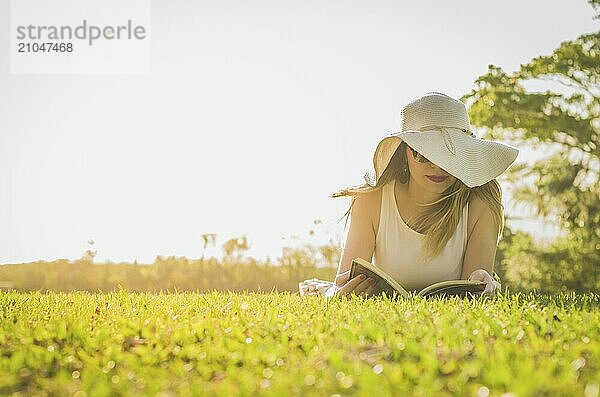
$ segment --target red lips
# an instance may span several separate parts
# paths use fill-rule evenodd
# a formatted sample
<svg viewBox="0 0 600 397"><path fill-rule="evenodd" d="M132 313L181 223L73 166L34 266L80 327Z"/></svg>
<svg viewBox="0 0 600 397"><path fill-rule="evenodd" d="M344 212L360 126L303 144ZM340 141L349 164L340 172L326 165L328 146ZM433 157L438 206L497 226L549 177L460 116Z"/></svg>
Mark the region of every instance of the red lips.
<svg viewBox="0 0 600 397"><path fill-rule="evenodd" d="M434 182L438 183L442 182L448 178L448 176L440 176L430 175L426 175L427 178Z"/></svg>

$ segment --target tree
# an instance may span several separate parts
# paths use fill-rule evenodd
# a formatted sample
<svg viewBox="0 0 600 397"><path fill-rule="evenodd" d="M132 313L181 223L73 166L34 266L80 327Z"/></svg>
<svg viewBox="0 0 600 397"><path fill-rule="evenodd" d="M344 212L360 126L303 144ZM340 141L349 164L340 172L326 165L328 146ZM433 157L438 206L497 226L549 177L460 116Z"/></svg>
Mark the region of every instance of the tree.
<svg viewBox="0 0 600 397"><path fill-rule="evenodd" d="M513 198L531 204L539 217L559 219L559 226L567 232L566 238L537 253L536 269L533 273L543 275L542 288L555 284L578 290L599 289L598 273L600 265L600 87L600 32L593 32L562 43L552 54L540 56L523 65L514 73L508 74L499 67L490 65L487 73L476 80L474 89L462 98L469 106L470 117L474 125L482 127L485 137L510 142L518 146L523 145L542 146L549 149L547 158L530 167L523 165L508 168L507 178L514 186ZM525 273L532 274L531 269L518 269L526 262L531 266L531 261L511 262L514 277L524 277ZM534 92L524 87L532 81L543 81L553 88L542 92ZM590 4L596 9L600 6L600 0L590 0ZM550 153L553 147L558 149L555 153Z"/></svg>
<svg viewBox="0 0 600 397"><path fill-rule="evenodd" d="M86 263L93 263L94 259L97 254L97 250L93 250L93 246L96 242L92 239L91 239L86 242L89 246L89 247L85 252L81 259Z"/></svg>
<svg viewBox="0 0 600 397"><path fill-rule="evenodd" d="M225 258L230 261L236 261L241 262L242 255L250 248L247 237L245 235L238 238L233 238L226 241L222 246Z"/></svg>

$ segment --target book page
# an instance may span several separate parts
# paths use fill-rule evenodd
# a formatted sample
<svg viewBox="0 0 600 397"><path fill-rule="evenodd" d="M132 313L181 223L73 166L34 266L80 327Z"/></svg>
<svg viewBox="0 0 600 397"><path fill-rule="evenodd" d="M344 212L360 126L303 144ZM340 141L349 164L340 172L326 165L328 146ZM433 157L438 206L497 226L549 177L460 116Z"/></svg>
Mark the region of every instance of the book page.
<svg viewBox="0 0 600 397"><path fill-rule="evenodd" d="M481 292L485 290L486 283L485 282L469 280L448 280L433 284L422 289L417 295L422 297L445 294L449 296L456 295L465 296L469 293Z"/></svg>
<svg viewBox="0 0 600 397"><path fill-rule="evenodd" d="M378 268L362 258L356 258L352 261L352 265L349 280L361 274L364 274L368 277L375 279L377 284L374 290L375 295L381 294L381 292L385 292L388 297L393 296L394 291L399 295L408 298L410 294L388 274L380 268Z"/></svg>

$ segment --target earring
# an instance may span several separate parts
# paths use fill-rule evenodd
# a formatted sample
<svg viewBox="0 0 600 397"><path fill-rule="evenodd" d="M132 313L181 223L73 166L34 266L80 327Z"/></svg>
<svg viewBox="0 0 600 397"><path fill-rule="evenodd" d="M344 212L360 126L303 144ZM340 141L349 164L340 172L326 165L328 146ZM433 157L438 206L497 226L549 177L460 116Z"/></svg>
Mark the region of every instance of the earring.
<svg viewBox="0 0 600 397"><path fill-rule="evenodd" d="M409 177L408 172L409 172L408 169L407 163L405 163L402 168L401 173L400 180L402 183L406 183L407 182Z"/></svg>

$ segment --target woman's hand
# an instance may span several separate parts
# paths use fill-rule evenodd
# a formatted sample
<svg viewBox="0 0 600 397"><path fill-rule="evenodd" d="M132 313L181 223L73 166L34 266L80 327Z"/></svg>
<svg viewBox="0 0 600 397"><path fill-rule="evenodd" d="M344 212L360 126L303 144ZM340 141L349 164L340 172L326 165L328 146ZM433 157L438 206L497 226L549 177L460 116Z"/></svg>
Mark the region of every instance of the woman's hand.
<svg viewBox="0 0 600 397"><path fill-rule="evenodd" d="M494 279L486 270L482 269L478 269L473 271L467 280L483 281L487 283L485 289L482 293L477 293L476 296L482 295L486 296L495 297L497 292L501 291L501 286L499 282Z"/></svg>
<svg viewBox="0 0 600 397"><path fill-rule="evenodd" d="M336 279L335 286L341 285L331 296L351 295L353 291L356 296L368 297L373 294L376 284L375 280L368 278L362 274L348 281L350 272L350 270L340 274Z"/></svg>

